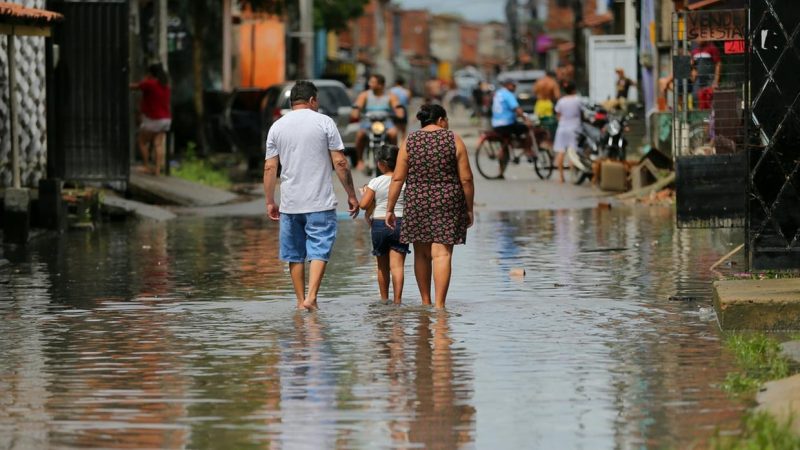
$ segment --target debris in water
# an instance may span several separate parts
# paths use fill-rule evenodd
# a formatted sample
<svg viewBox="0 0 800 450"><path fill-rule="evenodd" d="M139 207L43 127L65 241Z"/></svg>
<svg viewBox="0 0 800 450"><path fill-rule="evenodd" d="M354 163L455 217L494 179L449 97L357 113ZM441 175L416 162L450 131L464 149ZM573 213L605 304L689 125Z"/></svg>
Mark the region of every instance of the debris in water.
<svg viewBox="0 0 800 450"><path fill-rule="evenodd" d="M677 296L670 296L669 299L671 301L688 302L692 302L698 300L698 298L693 296L681 296L675 295Z"/></svg>

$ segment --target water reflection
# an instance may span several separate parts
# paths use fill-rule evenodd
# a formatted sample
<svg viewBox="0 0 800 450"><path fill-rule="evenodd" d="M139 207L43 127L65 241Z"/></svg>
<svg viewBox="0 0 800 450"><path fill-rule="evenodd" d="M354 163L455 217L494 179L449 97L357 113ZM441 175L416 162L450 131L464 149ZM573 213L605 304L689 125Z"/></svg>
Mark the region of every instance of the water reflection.
<svg viewBox="0 0 800 450"><path fill-rule="evenodd" d="M632 211L596 210L486 213L479 215L466 246L456 249L449 311L439 313L420 307L416 286L408 286L403 307L377 303L368 231L360 222L343 222L323 289L321 314L295 313L289 277L277 259L277 227L261 218L187 219L167 224L112 224L90 234L70 233L59 239L36 241L29 252L7 257L13 262L0 271L0 448L99 447L282 448L685 448L704 443L717 427L735 430L742 408L717 387L733 363L721 349L718 328L710 315L709 266L741 240L729 230L674 230L672 210L652 208ZM678 294L699 298L695 303L669 302L667 297ZM507 276L512 267L525 267L529 274L522 280ZM410 265L406 278L414 283Z"/></svg>

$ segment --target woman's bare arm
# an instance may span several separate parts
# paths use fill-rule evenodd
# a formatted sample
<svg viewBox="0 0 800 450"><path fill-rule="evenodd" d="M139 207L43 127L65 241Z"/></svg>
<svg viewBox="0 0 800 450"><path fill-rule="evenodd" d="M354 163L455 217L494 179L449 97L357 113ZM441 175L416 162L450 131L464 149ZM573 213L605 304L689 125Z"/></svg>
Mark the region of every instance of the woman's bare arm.
<svg viewBox="0 0 800 450"><path fill-rule="evenodd" d="M472 224L473 219L474 191L474 187L473 176L470 165L468 152L463 141L458 135L455 135L456 151L456 155L458 167L458 174L465 196L467 209L470 219L470 227Z"/></svg>

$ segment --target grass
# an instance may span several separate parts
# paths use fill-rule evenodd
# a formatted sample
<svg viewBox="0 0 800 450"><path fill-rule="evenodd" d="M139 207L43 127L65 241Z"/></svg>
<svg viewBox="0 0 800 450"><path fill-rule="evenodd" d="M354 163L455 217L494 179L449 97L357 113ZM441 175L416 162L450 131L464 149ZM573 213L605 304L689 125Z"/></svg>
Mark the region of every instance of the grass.
<svg viewBox="0 0 800 450"><path fill-rule="evenodd" d="M790 374L789 361L781 355L781 348L779 342L762 334L745 334L735 333L728 336L725 341L725 345L734 355L741 368L741 372L729 373L723 385L723 389L730 393L737 395L753 394L764 383L768 381L786 377Z"/></svg>
<svg viewBox="0 0 800 450"><path fill-rule="evenodd" d="M800 437L792 432L792 422L791 418L784 423L780 423L772 416L763 412L749 414L744 418L741 434L737 436L722 436L718 434L712 439L710 448L716 450L781 450L800 449Z"/></svg>
<svg viewBox="0 0 800 450"><path fill-rule="evenodd" d="M214 167L213 165L204 159L200 159L195 156L194 145L190 142L185 152L185 155L179 166L172 169L172 174L183 179L222 189L227 189L231 187L231 181L227 173Z"/></svg>
<svg viewBox="0 0 800 450"><path fill-rule="evenodd" d="M724 390L736 396L752 396L765 382L786 377L791 374L789 362L781 353L780 342L761 333L730 333L725 340L725 345L734 355L742 371L729 373L723 385ZM750 412L743 418L740 434L733 436L721 436L719 430L711 440L709 448L716 450L769 450L800 449L800 437L793 430L791 417L784 423L778 421L770 414L763 412Z"/></svg>

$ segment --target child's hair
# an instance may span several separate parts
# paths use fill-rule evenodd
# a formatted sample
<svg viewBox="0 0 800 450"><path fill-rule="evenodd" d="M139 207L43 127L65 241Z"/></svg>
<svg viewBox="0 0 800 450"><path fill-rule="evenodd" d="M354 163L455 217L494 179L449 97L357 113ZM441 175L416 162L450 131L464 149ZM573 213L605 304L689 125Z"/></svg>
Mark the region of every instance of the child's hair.
<svg viewBox="0 0 800 450"><path fill-rule="evenodd" d="M385 144L376 150L376 160L385 164L392 172L395 168L397 159L398 151L398 147L395 145Z"/></svg>

